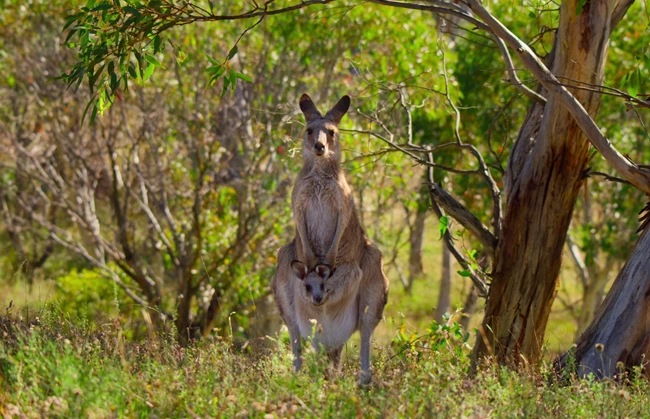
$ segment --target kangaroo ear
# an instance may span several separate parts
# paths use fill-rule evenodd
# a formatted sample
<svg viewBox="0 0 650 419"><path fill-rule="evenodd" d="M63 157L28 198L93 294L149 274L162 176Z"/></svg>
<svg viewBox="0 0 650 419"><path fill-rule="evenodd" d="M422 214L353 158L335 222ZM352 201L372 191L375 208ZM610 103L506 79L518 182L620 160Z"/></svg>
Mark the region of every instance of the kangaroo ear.
<svg viewBox="0 0 650 419"><path fill-rule="evenodd" d="M308 270L305 264L297 260L295 260L291 262L291 266L294 273L298 279L302 280L306 279L305 278L308 274Z"/></svg>
<svg viewBox="0 0 650 419"><path fill-rule="evenodd" d="M327 265L321 264L316 266L315 271L319 277L320 277L324 280L329 278L331 271L330 267Z"/></svg>
<svg viewBox="0 0 650 419"><path fill-rule="evenodd" d="M305 93L300 97L299 102L299 106L305 117L308 124L309 123L317 119L321 119L322 117L321 113L318 110L314 104L311 98Z"/></svg>
<svg viewBox="0 0 650 419"><path fill-rule="evenodd" d="M338 125L343 117L347 112L349 108L350 104L350 98L347 94L341 98L331 110L327 113L325 118L329 120Z"/></svg>

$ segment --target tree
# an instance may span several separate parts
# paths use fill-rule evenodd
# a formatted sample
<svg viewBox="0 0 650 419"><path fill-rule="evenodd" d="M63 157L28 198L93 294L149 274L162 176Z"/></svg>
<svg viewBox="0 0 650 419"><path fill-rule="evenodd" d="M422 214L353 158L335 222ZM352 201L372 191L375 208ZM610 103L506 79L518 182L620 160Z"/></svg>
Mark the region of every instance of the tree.
<svg viewBox="0 0 650 419"><path fill-rule="evenodd" d="M549 313L556 291L563 246L579 190L583 186L591 142L618 174L644 192L650 192L650 176L647 169L635 164L618 152L594 122L604 90L602 86L610 36L629 8L633 1L568 1L561 4L553 47L543 63L532 49L513 34L477 1L404 3L388 0L372 0L375 5L421 10L459 18L482 31L495 42L503 57L510 82L533 101L511 150L504 176L503 211L501 191L479 149L459 136L460 113L450 92L446 67L444 96L455 117L455 133L453 141L435 147L407 142L399 145L388 126L375 116L365 115L381 132L369 132L429 168L431 204L439 218L448 215L473 234L493 260L486 313L475 348L476 360L492 355L500 362L511 364L535 364L541 356L541 346ZM107 2L91 3L67 20L70 36L79 47L80 60L64 78L71 86L87 78L96 89L92 110L93 116L123 88L128 88L128 77L145 73L155 63L143 46L158 54L165 30L171 27L202 21L258 19L334 2L330 0L316 0L280 5L224 6L225 10L188 3L178 6L169 1L158 1L121 7ZM477 175L492 199L489 228L434 180L433 167L458 173ZM445 241L481 294L486 292L488 276L455 246L450 231L445 231ZM438 164L434 155L443 148L467 152L474 160L475 170L462 170ZM211 66L215 78L223 77L225 91L243 77L226 62ZM520 80L507 48L515 52L523 65L540 84L536 90L529 89ZM614 93L634 105L646 106L646 102L637 98L639 77L634 75L636 91ZM100 62L115 62L111 68L105 68ZM624 269L621 274L624 278L632 274Z"/></svg>

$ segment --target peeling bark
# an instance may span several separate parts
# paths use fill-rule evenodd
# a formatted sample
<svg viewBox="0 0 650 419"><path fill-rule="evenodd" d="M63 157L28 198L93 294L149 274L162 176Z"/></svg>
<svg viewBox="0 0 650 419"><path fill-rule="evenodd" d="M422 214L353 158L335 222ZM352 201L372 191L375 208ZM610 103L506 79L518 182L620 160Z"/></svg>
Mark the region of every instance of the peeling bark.
<svg viewBox="0 0 650 419"><path fill-rule="evenodd" d="M645 230L638 242L632 255L619 274L604 301L597 311L593 321L577 342L575 349L565 354L555 365L561 369L569 365L577 365L579 376L584 377L593 372L598 377L612 377L623 368L627 369L647 363L650 352L650 260L650 230ZM648 375L648 370L643 371Z"/></svg>

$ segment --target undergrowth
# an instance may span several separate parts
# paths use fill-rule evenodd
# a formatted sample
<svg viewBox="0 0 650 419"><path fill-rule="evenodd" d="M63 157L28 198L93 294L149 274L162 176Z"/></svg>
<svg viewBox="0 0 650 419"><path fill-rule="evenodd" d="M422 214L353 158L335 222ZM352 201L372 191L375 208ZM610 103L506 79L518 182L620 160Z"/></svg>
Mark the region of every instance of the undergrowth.
<svg viewBox="0 0 650 419"><path fill-rule="evenodd" d="M474 375L469 374L469 335L454 323L431 326L422 336L399 329L390 347L373 348L373 384L365 390L357 387L358 347L348 346L340 373L328 371L326 358L312 351L306 351L303 371L295 375L291 369L291 356L285 336L271 343L268 350L237 350L228 342L216 338L180 348L171 338L157 338L138 343L126 341L118 321L95 328L72 326L50 312L30 324L4 319L0 320L0 413L5 417L222 417L226 418L319 417L646 417L650 416L648 385L644 379L631 379L624 383L576 379L570 376L558 381L545 365L538 373L519 373L499 366L484 366Z"/></svg>

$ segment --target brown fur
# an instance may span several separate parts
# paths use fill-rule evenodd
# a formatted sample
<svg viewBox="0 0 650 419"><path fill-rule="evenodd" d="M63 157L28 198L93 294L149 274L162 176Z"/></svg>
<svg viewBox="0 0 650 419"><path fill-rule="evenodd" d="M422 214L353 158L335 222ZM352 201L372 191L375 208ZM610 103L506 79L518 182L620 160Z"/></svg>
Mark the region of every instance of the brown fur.
<svg viewBox="0 0 650 419"><path fill-rule="evenodd" d="M296 181L292 195L292 207L297 226L295 240L280 249L278 256L278 268L272 282L274 295L282 317L289 329L295 358L294 363L296 370L300 369L300 336L306 336L305 320L314 319L327 330L316 330L315 343L323 344L334 364L338 364L342 347L354 330L361 330L361 367L360 380L363 385L370 381L369 357L371 336L382 315L387 299L388 281L383 272L381 252L367 240L358 218L351 189L340 166L340 144L338 140L338 125L349 106L349 97L345 96L323 117L306 94L300 98L300 106L307 120L303 151L304 165ZM294 260L304 262L310 271L318 264L330 265L333 269L332 276L324 281L327 287L327 301L317 306L304 297L302 280L292 270L291 265Z"/></svg>

